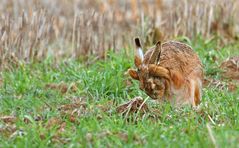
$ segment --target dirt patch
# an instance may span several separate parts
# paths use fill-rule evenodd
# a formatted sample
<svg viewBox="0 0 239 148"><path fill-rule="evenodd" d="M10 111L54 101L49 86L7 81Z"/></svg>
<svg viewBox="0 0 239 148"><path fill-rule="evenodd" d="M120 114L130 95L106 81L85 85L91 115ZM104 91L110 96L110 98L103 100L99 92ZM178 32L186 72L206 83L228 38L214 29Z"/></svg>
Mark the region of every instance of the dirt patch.
<svg viewBox="0 0 239 148"><path fill-rule="evenodd" d="M223 71L222 73L222 77L229 79L235 80L239 81L239 56L236 56L232 57L225 61L220 65L220 67Z"/></svg>
<svg viewBox="0 0 239 148"><path fill-rule="evenodd" d="M53 118L50 118L47 122L45 127L48 129L52 127L58 125L60 125L64 122L59 118L55 117L51 117Z"/></svg>
<svg viewBox="0 0 239 148"><path fill-rule="evenodd" d="M3 81L0 77L0 88L3 84Z"/></svg>
<svg viewBox="0 0 239 148"><path fill-rule="evenodd" d="M57 90L61 92L63 94L67 93L69 91L76 92L78 89L76 84L74 83L73 83L69 85L65 83L62 82L58 84L51 83L53 84L48 84L44 87L47 89Z"/></svg>
<svg viewBox="0 0 239 148"><path fill-rule="evenodd" d="M87 133L85 137L88 142L93 142L95 138L96 139L101 139L111 137L115 137L120 140L125 142L129 142L130 137L129 136L127 132L123 131L116 131L104 130L98 133ZM133 138L132 136L134 142L140 144L142 144L146 142L147 141L145 141L141 138L139 137L135 134L133 134Z"/></svg>
<svg viewBox="0 0 239 148"><path fill-rule="evenodd" d="M238 87L238 86L239 85L234 82L226 82L222 80L219 80L211 78L205 78L203 82L204 87L211 87L221 90L227 90L231 92L236 91Z"/></svg>
<svg viewBox="0 0 239 148"><path fill-rule="evenodd" d="M45 125L46 128L49 129L53 127L57 126L56 131L51 138L51 141L54 143L60 143L64 144L68 143L70 139L69 138L65 138L63 133L66 131L66 122L65 122L59 117L52 117L52 119L51 117ZM42 133L40 133L40 137L42 140L46 139L46 136Z"/></svg>
<svg viewBox="0 0 239 148"><path fill-rule="evenodd" d="M237 90L238 88L239 90L239 86L237 84L233 83L229 83L228 86L228 90L231 92L233 92Z"/></svg>
<svg viewBox="0 0 239 148"><path fill-rule="evenodd" d="M61 116L68 118L71 122L76 122L76 119L85 115L89 113L90 112L88 108L87 109L87 104L84 99L80 98L72 98L71 101L72 103L62 105L58 107L58 109L60 112Z"/></svg>
<svg viewBox="0 0 239 148"><path fill-rule="evenodd" d="M77 103L67 104L63 105L58 108L58 110L63 111L68 111L74 109L81 108L86 109L86 105L83 101L83 103L75 102Z"/></svg>
<svg viewBox="0 0 239 148"><path fill-rule="evenodd" d="M97 108L101 110L103 112L107 112L111 110L113 105L113 100L110 100L108 101L103 104L97 104L96 107Z"/></svg>

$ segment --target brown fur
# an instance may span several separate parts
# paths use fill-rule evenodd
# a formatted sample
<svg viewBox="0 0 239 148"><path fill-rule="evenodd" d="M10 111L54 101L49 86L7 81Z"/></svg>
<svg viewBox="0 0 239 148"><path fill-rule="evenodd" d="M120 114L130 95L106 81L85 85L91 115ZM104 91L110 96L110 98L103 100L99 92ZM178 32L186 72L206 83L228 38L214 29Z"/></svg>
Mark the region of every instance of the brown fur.
<svg viewBox="0 0 239 148"><path fill-rule="evenodd" d="M174 85L176 89L180 89L184 83L185 80L184 79L181 73L176 71L172 71L174 70L170 71L170 78L172 81L172 82Z"/></svg>
<svg viewBox="0 0 239 148"><path fill-rule="evenodd" d="M137 72L135 70L129 69L128 72L131 77L136 80L140 80L139 79Z"/></svg>
<svg viewBox="0 0 239 148"><path fill-rule="evenodd" d="M170 75L169 77L169 71L165 68L160 66L152 65L154 64L149 64L148 67L149 73L152 75L156 75L160 77L165 77L163 78L169 79Z"/></svg>
<svg viewBox="0 0 239 148"><path fill-rule="evenodd" d="M141 59L139 57L135 56L135 58L134 62L136 67L139 67L142 63Z"/></svg>
<svg viewBox="0 0 239 148"><path fill-rule="evenodd" d="M200 96L201 98L200 93L200 89L197 83L195 86L195 95L194 93L195 96L194 101L195 105L198 105L200 102Z"/></svg>

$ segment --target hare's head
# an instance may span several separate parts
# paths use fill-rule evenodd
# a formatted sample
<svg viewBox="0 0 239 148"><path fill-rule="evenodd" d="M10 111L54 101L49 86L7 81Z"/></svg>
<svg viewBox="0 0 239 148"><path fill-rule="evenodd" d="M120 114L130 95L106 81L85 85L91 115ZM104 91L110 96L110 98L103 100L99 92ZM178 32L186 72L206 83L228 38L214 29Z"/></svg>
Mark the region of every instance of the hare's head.
<svg viewBox="0 0 239 148"><path fill-rule="evenodd" d="M147 55L144 56L141 44L139 38L135 39L136 50L134 59L134 63L137 69L138 70L129 69L128 71L130 75L133 79L138 80L140 83L140 89L146 92L146 94L150 96L153 99L158 99L162 98L165 94L168 88L169 80L169 72L166 68L159 66L160 61L161 47L161 43L162 42L158 41L149 54L149 56Z"/></svg>

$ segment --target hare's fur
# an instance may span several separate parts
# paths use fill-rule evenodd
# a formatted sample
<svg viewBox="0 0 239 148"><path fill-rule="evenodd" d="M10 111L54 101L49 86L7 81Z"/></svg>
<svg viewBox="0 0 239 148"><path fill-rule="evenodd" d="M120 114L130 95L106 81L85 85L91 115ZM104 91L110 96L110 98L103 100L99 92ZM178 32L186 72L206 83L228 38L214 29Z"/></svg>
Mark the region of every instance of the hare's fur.
<svg viewBox="0 0 239 148"><path fill-rule="evenodd" d="M183 76L189 76L187 77L196 76L202 78L203 76L202 65L198 56L193 50L191 47L183 43L178 42L174 41L170 41L162 44L161 54L160 57L160 61L158 65L159 66L161 66L170 69L180 72ZM145 54L143 63L147 63L154 48L155 47L151 47Z"/></svg>
<svg viewBox="0 0 239 148"><path fill-rule="evenodd" d="M154 99L161 99L168 100L177 104L191 104L194 106L198 105L200 102L202 94L202 90L203 70L202 64L198 56L191 47L183 43L178 42L174 41L169 41L161 44L161 52L159 60L159 63L156 63L157 67L162 67L168 70L169 75L169 79L164 82L165 86L163 87L164 91L163 90L164 94L157 96L150 94L153 92L160 91L160 89L155 89L157 85L161 84L162 78L158 77L149 76L145 79L152 85L150 89L142 89L150 96ZM148 64L151 56L156 47L155 46L146 51L142 63L144 66ZM140 80L139 78L140 83L144 83L139 85L142 87L146 87L145 80ZM147 91L152 90L154 91ZM156 93L159 94L161 93Z"/></svg>

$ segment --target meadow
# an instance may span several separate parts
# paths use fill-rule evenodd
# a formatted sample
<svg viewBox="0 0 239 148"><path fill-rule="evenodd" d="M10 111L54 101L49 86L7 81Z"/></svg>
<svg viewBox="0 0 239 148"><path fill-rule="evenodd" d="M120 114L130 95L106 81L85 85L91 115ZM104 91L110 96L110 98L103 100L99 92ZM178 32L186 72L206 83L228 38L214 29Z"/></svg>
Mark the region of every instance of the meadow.
<svg viewBox="0 0 239 148"><path fill-rule="evenodd" d="M76 25L87 18L88 13L82 13L88 11L84 6L97 8L102 5L95 3L86 3L74 1L49 2L45 1L39 2L31 1L25 5L19 1L5 1L0 1L6 8L0 7L0 12L7 10L1 18L0 45L1 60L0 83L0 147L130 147L239 147L239 92L238 79L225 77L221 64L230 57L239 56L239 47L238 36L233 28L236 28L236 21L230 20L231 23L217 22L215 27L216 15L211 15L217 7L213 7L213 2L202 12L213 20L204 21L209 24L191 25L197 23L197 19L192 19L188 16L182 16L183 24L174 25L174 19L179 20L177 14L181 14L186 3L176 9L169 25L154 28L146 23L152 21L150 17L141 16L135 22L130 19L123 21L121 19L112 21L107 14L107 7L97 9L89 23ZM199 56L204 66L205 82L203 88L203 96L200 104L196 109L190 106L176 107L167 102L158 102L151 99L139 89L138 82L131 79L127 73L128 68L133 67L134 47L132 43L134 36L140 36L146 45L151 45L156 39L165 41L171 39L186 43L192 47ZM148 108L144 111L139 110L133 113L126 115L119 112L116 107L140 95L144 100ZM71 5L79 3L82 11L77 15L70 11ZM191 0L187 0L189 11L196 10L197 6L208 5L203 1L197 5L191 4ZM223 16L234 16L229 10L232 4L227 4L224 10ZM128 14L122 14L120 9L115 14L124 17ZM105 18L100 15L102 10L106 11ZM195 11L194 16L199 15L202 11ZM221 5L225 4L223 0L219 0ZM40 9L39 3L44 8L48 10ZM166 11L162 18L169 15ZM31 10L27 6L36 6ZM66 21L68 15L71 22ZM145 16L151 4L148 9L145 8ZM108 24L104 27L103 21ZM19 12L24 8L24 13ZM230 17L222 17L226 20Z"/></svg>
<svg viewBox="0 0 239 148"><path fill-rule="evenodd" d="M203 99L198 109L194 109L189 106L181 108L176 108L168 103L156 103L149 99L143 92L139 90L137 82L133 81L124 74L133 64L133 56L127 57L122 53L120 56L109 51L107 60L101 60L86 66L77 61L68 60L58 64L53 64L51 59L47 59L43 62L39 63L32 63L28 65L21 65L14 70L2 72L1 76L3 81L0 88L1 100L0 104L1 112L1 147L11 147L14 145L21 147L43 147L47 146L62 147L76 147L80 146L95 147L107 146L112 147L132 147L136 146L149 147L153 146L172 147L238 147L238 141L239 135L238 131L239 119L238 115L239 107L239 89L230 92L226 81L221 81L224 86L211 85L203 88ZM218 52L214 52L211 56L207 50L215 51L213 43L206 43L203 41L199 44L193 44L194 49L199 53L204 63L206 73L212 78L219 79L217 70L210 68L219 66L213 61L211 61L212 56L222 58L233 55L233 49L239 46L239 44L223 48ZM150 110L142 115L136 113L127 117L123 116L116 111L117 106L126 101L131 99L136 96L141 96L146 99L146 103ZM62 84L63 87L53 87L57 84ZM68 89L64 92L64 86Z"/></svg>

